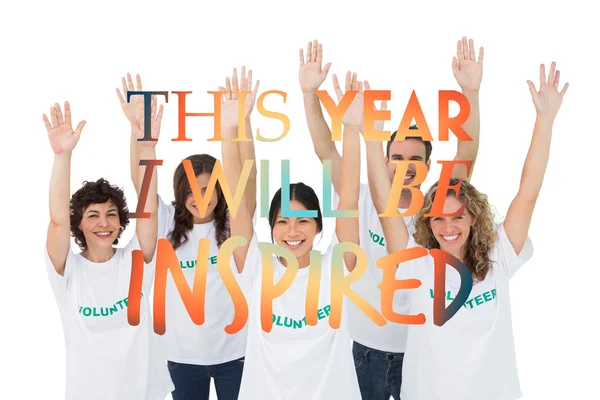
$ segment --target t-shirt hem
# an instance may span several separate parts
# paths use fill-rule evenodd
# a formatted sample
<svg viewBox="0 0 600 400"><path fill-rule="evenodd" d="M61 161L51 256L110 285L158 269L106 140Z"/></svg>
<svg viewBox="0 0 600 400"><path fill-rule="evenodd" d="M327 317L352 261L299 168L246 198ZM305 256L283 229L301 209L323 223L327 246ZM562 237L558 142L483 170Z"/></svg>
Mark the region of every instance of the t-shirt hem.
<svg viewBox="0 0 600 400"><path fill-rule="evenodd" d="M185 364L198 365L205 366L216 365L225 363L239 359L245 356L245 352L238 353L239 354L221 359L207 361L207 360L190 359L186 358L176 357L167 357L167 360L173 362Z"/></svg>
<svg viewBox="0 0 600 400"><path fill-rule="evenodd" d="M361 345L378 351L396 353L405 353L406 349L406 347L402 348L393 348L382 346L377 345L371 342L359 340L354 340L356 339L351 338L354 342L358 343Z"/></svg>

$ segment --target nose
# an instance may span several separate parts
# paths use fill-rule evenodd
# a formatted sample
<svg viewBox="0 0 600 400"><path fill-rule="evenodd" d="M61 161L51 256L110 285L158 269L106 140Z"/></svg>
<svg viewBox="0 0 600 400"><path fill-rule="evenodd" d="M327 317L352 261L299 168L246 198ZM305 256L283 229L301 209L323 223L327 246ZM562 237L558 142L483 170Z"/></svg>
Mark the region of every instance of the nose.
<svg viewBox="0 0 600 400"><path fill-rule="evenodd" d="M298 234L298 229L297 222L295 221L290 221L290 223L288 225L289 228L288 233L289 236L294 236Z"/></svg>
<svg viewBox="0 0 600 400"><path fill-rule="evenodd" d="M109 225L108 222L108 220L106 216L100 216L99 221L99 225L105 227Z"/></svg>
<svg viewBox="0 0 600 400"><path fill-rule="evenodd" d="M451 232L451 231L453 228L454 224L452 219L445 219L445 228L447 232Z"/></svg>

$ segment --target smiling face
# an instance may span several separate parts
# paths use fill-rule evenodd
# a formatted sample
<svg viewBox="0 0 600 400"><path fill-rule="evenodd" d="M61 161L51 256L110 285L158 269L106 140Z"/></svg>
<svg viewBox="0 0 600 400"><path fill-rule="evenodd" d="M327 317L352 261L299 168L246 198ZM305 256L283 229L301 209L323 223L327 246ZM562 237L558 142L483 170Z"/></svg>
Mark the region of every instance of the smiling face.
<svg viewBox="0 0 600 400"><path fill-rule="evenodd" d="M470 232L474 219L465 207L462 214L457 216L431 217L429 220L431 229L435 238L440 245L440 249L462 260L464 255L465 246L468 240ZM463 207L463 203L450 194L445 201L443 211L444 214L453 214Z"/></svg>
<svg viewBox="0 0 600 400"><path fill-rule="evenodd" d="M105 203L91 204L85 209L82 215L82 219L79 225L79 229L83 232L88 249L93 248L111 248L118 236L121 228L119 214L117 207L110 201Z"/></svg>
<svg viewBox="0 0 600 400"><path fill-rule="evenodd" d="M319 233L315 219L311 218L285 218L281 216L281 209L280 209L275 220L272 230L273 238L276 244L289 250L297 259L309 253L312 249L315 236ZM296 200L290 200L290 210L308 210L303 204Z"/></svg>
<svg viewBox="0 0 600 400"><path fill-rule="evenodd" d="M408 160L425 162L426 154L425 142L415 139L406 138L408 139L401 141L394 141L390 144L389 151L389 158L386 156L386 165L389 172L390 180L393 181L397 166L396 163L391 162L392 160L403 161L410 161ZM409 165L407 172L404 178L404 185L409 185L414 181L416 170L415 165ZM430 164L430 160L427 160L427 169L429 172Z"/></svg>
<svg viewBox="0 0 600 400"><path fill-rule="evenodd" d="M214 211L218 201L217 191L216 188L213 192L204 218L201 217L195 200L191 190L188 190L187 197L185 201L185 207L192 215L195 224L206 223L214 220ZM203 173L195 177L202 196L205 195L210 177L210 173Z"/></svg>

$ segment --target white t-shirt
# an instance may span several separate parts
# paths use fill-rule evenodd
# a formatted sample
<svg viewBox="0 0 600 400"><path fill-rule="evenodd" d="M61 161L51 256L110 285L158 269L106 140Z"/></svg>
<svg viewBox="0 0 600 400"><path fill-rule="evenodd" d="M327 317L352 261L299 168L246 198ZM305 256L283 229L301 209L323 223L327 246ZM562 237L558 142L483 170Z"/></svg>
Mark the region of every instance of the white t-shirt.
<svg viewBox="0 0 600 400"><path fill-rule="evenodd" d="M387 255L387 246L378 214L372 200L368 185L361 184L358 209L359 213L359 233L360 247L366 252L368 263L367 271L356 281L352 284L351 288L377 310L381 314L381 292L378 286L383 278L383 270L376 266L376 260ZM381 327L374 323L353 301L348 301L349 328L351 339L363 345L380 351L400 353L404 352L408 330L407 325L386 321L385 325ZM394 311L400 314L408 314L408 304L402 302L396 298L398 292L395 292ZM403 218L410 234L414 232L413 216ZM401 214L407 209L398 209ZM334 201L338 201L337 194Z"/></svg>
<svg viewBox="0 0 600 400"><path fill-rule="evenodd" d="M410 325L406 351L404 359L401 398L405 400L513 400L521 397L514 346L509 295L509 279L533 255L533 245L528 237L520 255L516 254L501 223L497 231L497 240L490 253L490 259L494 262L484 281L474 283L468 299L454 316L440 328L433 323L434 260L430 255L400 264L396 274L397 279L417 278L423 283L419 289L402 290L409 299L411 316L422 313L427 317L424 325ZM451 266L446 267L446 308L455 297L460 287L460 274ZM418 246L411 237L407 248Z"/></svg>
<svg viewBox="0 0 600 400"><path fill-rule="evenodd" d="M111 259L102 263L93 263L70 249L67 257L64 276L57 274L46 249L45 254L48 275L60 312L64 331L67 357L67 369L66 400L107 400L162 400L174 389L163 354L160 354L158 335L154 334L149 297L154 273L154 264L145 264L140 311L140 324L132 327L127 321L127 309L133 250L140 249L138 241L135 235L125 248L118 248Z"/></svg>
<svg viewBox="0 0 600 400"><path fill-rule="evenodd" d="M205 224L195 224L192 230L188 232L188 241L176 250L180 265L189 287L193 288L199 239L210 239L210 254L208 262L205 297L205 322L201 325L196 325L192 320L170 273L168 273L166 296L166 331L162 337L167 353L167 359L174 362L199 365L216 365L244 357L247 331L245 327L233 335L226 333L224 328L234 320L234 308L232 300L218 271L217 262L218 249L215 234L215 225L213 221ZM159 197L158 216L158 238L166 238L174 228L175 207L166 203ZM230 264L234 276L239 275L232 256Z"/></svg>
<svg viewBox="0 0 600 400"><path fill-rule="evenodd" d="M332 257L335 240L322 257L321 280L318 304L318 323L314 326L307 325L305 310L309 271L309 267L299 269L293 283L280 297L273 300L272 329L268 334L261 329L260 307L263 266L261 252L258 247L258 240L255 235L250 244L243 274L249 281L249 328L245 364L238 400L253 400L257 399L274 400L329 400L333 399L360 400L361 396L354 367L350 341L347 329L345 308L347 304L344 300L340 325L339 329L332 329L329 324ZM273 273L274 285L281 279L286 270L277 257L273 256Z"/></svg>

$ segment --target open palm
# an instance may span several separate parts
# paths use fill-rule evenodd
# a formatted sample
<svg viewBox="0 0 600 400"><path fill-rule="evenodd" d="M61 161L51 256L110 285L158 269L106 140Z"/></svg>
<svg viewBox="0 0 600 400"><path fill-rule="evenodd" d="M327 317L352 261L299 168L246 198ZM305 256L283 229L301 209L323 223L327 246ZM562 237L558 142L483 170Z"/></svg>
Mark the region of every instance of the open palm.
<svg viewBox="0 0 600 400"><path fill-rule="evenodd" d="M74 149L77 144L86 121L81 121L78 125L75 131L73 131L71 121L71 114L69 102L64 102L65 112L64 117L59 104L57 103L50 109L51 119L51 123L45 113L43 118L47 131L50 144L55 154L69 153Z"/></svg>
<svg viewBox="0 0 600 400"><path fill-rule="evenodd" d="M326 64L324 68L322 68L322 58L323 54L322 45L316 40L313 42L309 42L307 47L306 62L302 48L300 51L300 58L299 79L302 92L312 92L318 90L321 84L323 83L327 76L331 63Z"/></svg>
<svg viewBox="0 0 600 400"><path fill-rule="evenodd" d="M480 88L483 70L483 58L484 52L483 47L480 47L479 52L479 59L477 60L475 56L475 48L473 40L471 39L467 42L467 38L463 36L462 40L457 41L457 55L453 58L452 67L454 76L458 84L463 90L478 91Z"/></svg>
<svg viewBox="0 0 600 400"><path fill-rule="evenodd" d="M255 105L260 80L256 82L253 90L252 88L252 70L248 70L248 74L246 76L246 69L243 65L239 82L238 79L237 69L233 70L232 78L226 77L226 87L219 87L219 90L223 93L221 97L221 125L223 129L230 128L237 128L239 125L239 98L237 92L252 92L246 94L245 101L244 118L248 119Z"/></svg>
<svg viewBox="0 0 600 400"><path fill-rule="evenodd" d="M130 97L129 102L127 102L125 97L128 91L142 91L142 85L141 78L139 74L136 75L136 82L137 88L135 88L130 74L128 73L126 78L122 76L122 81L123 95L118 88L116 90L120 103L122 109L126 117L131 124L134 124L143 115L143 107L144 97L141 95L135 95Z"/></svg>
<svg viewBox="0 0 600 400"><path fill-rule="evenodd" d="M559 110L562 103L563 97L567 90L569 85L567 82L559 93L558 89L560 77L560 71L556 70L556 63L552 62L549 74L547 78L545 72L545 64L540 64L540 88L537 92L535 86L532 81L527 81L534 104L538 115L544 117L555 118Z"/></svg>

